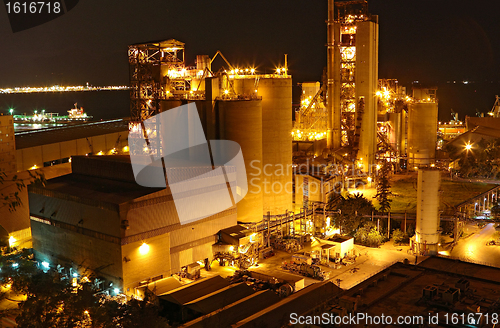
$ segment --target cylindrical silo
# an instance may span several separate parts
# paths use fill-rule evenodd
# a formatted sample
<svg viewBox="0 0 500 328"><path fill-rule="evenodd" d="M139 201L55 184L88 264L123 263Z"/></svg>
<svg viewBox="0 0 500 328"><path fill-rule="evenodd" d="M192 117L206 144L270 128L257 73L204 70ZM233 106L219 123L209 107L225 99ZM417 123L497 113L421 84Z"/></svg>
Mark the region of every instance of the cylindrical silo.
<svg viewBox="0 0 500 328"><path fill-rule="evenodd" d="M389 113L389 121L391 126L391 130L389 136L390 143L392 147L396 150L398 155L400 154L401 146L400 141L401 143L401 131L402 125L401 123L402 119L402 114L401 112L399 113Z"/></svg>
<svg viewBox="0 0 500 328"><path fill-rule="evenodd" d="M437 140L438 118L438 104L433 102L427 103L414 103L409 106L408 133L408 159L410 167L416 167L425 166L431 164L435 161L436 146Z"/></svg>
<svg viewBox="0 0 500 328"><path fill-rule="evenodd" d="M263 213L271 212L271 214L284 214L286 210L292 210L292 145L292 138L291 134L292 124L292 84L291 77L277 77L263 78L261 77L258 84L258 96L262 96L262 139L263 161Z"/></svg>
<svg viewBox="0 0 500 328"><path fill-rule="evenodd" d="M426 170L418 170L417 201L417 218L415 235L416 251L421 254L436 254L438 249L439 237L439 200L440 172L437 170Z"/></svg>
<svg viewBox="0 0 500 328"><path fill-rule="evenodd" d="M262 149L262 104L260 100L222 100L218 102L220 135L220 139L227 140L231 140L237 142L241 148L246 168L248 187L248 191L246 195L237 205L238 221L247 222L254 222L262 220L262 215L263 201L261 181L262 161L263 154Z"/></svg>

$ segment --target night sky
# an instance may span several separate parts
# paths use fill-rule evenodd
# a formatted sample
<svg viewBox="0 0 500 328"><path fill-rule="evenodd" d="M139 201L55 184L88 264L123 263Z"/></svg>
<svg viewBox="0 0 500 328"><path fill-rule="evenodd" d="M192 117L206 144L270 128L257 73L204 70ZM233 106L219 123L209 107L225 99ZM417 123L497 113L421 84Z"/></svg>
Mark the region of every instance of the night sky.
<svg viewBox="0 0 500 328"><path fill-rule="evenodd" d="M219 49L232 64L239 66L255 65L259 72L272 71L276 65L284 61L284 53L288 53L289 69L295 83L320 79L326 60L326 36L327 0L255 0L251 1L231 0L194 1L146 0L83 0L68 13L48 23L17 33L12 33L5 9L0 9L0 43L1 47L0 76L0 87L63 84L80 85L88 82L93 85L128 85L127 45L146 41L174 38L186 43L186 57L188 65L193 65L196 54L214 55ZM462 114L474 115L477 110L488 111L493 104L495 94L500 94L500 1L422 0L370 0L370 13L379 15L380 31L379 78L398 78L401 83L410 87L412 81L439 86L438 95L440 102L440 119L449 119L450 107ZM476 83L463 84L464 80Z"/></svg>

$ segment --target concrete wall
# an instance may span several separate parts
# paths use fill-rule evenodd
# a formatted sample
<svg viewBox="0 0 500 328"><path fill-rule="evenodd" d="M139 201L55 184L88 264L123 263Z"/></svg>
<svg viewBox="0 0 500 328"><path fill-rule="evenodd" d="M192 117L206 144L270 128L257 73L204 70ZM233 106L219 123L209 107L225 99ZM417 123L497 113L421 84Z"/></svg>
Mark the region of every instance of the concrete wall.
<svg viewBox="0 0 500 328"><path fill-rule="evenodd" d="M17 161L17 171L21 171L30 169L35 165L39 168L44 166L44 162L54 161L77 155L85 155L92 152L88 142L92 143L94 154L101 152L105 155L114 148L119 137L121 134L121 138L118 147L119 152L123 147L128 146L127 135L128 137L128 132L116 132L87 138L89 141L85 138L38 146L20 149L17 149L16 153Z"/></svg>
<svg viewBox="0 0 500 328"><path fill-rule="evenodd" d="M16 172L16 162L15 141L14 134L13 117L9 115L10 116L0 116L0 172L7 174L10 174Z"/></svg>
<svg viewBox="0 0 500 328"><path fill-rule="evenodd" d="M139 282L161 275L168 278L171 274L170 267L170 256L169 252L170 244L170 238L168 233L127 244L121 247L123 272L123 284L124 292L128 295L133 294L134 288L138 286ZM144 242L148 247L141 248Z"/></svg>
<svg viewBox="0 0 500 328"><path fill-rule="evenodd" d="M75 269L79 265L95 270L101 268L99 270L104 277L114 282L115 285L121 285L120 277L122 276L122 263L121 248L120 244L110 242L44 223L32 219L31 224L33 239L33 246L37 256L40 260L49 262L52 265L60 263L71 266Z"/></svg>

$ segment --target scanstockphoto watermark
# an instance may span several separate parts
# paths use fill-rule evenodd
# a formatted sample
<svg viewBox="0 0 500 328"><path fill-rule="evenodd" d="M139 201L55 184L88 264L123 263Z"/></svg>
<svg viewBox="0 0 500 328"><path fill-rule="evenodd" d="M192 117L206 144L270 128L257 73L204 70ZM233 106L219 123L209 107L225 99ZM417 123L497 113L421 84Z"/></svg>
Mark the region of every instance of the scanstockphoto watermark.
<svg viewBox="0 0 500 328"><path fill-rule="evenodd" d="M374 316L364 313L349 314L344 316L339 316L333 313L324 313L320 315L299 316L297 313L291 313L289 323L292 325L302 324L300 325L390 325L394 324L401 325L423 325L426 319L422 316L418 315L414 316L400 316L394 317L383 314Z"/></svg>
<svg viewBox="0 0 500 328"><path fill-rule="evenodd" d="M375 164L368 166L368 170L364 170L363 165L349 164L312 164L308 159L305 163L284 165L280 164L264 164L258 160L251 161L247 170L248 173L249 193L259 193L270 194L293 193L294 187L294 182L291 181L283 182L282 177L302 176L303 178L295 181L295 191L299 188L313 194L326 191L340 193L341 190L351 187L362 190L365 186L365 181L371 183L372 179L378 175L381 166Z"/></svg>

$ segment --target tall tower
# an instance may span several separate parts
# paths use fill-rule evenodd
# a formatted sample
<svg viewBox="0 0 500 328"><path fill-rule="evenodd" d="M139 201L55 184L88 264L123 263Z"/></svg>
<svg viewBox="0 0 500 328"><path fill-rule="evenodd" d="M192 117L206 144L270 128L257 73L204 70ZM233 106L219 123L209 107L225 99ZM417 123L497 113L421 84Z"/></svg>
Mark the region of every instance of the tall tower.
<svg viewBox="0 0 500 328"><path fill-rule="evenodd" d="M328 67L333 67L333 71L329 71L328 78L329 87L332 87L331 78L333 78L333 91L329 90L329 99L333 99L333 108L329 107L333 119L332 126L340 125L342 127L341 134L341 144L352 148L352 158L362 163L364 169L368 170L369 165L374 163L377 142L376 133L377 111L375 96L378 84L378 42L379 38L378 25L378 16L370 15L368 11L368 4L366 0L340 1L334 4L334 20L333 27L330 22L331 8L329 8L329 15L328 28L329 32L328 57ZM331 44L332 37L333 33L333 56ZM329 5L334 3L330 0Z"/></svg>
<svg viewBox="0 0 500 328"><path fill-rule="evenodd" d="M417 198L417 217L416 228L413 247L416 252L423 255L437 255L439 239L439 199L440 173L437 169L431 170L427 169L418 171Z"/></svg>

